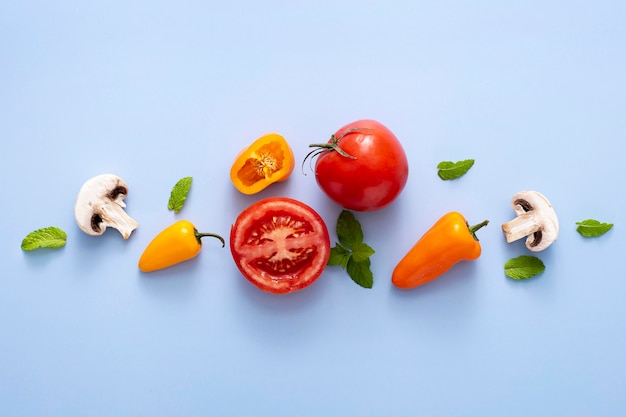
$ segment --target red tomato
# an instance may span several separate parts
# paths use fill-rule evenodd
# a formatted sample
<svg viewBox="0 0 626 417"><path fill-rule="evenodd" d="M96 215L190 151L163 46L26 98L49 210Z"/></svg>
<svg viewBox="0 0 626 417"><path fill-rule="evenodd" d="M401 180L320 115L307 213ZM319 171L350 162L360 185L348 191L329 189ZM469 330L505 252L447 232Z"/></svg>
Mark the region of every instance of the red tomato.
<svg viewBox="0 0 626 417"><path fill-rule="evenodd" d="M292 292L309 286L322 274L330 255L330 240L326 225L318 213L304 203L288 198L274 197L264 199L253 204L244 210L237 218L231 229L230 240L231 253L238 268L245 278L262 290L279 294Z"/></svg>
<svg viewBox="0 0 626 417"><path fill-rule="evenodd" d="M359 120L342 127L331 138L327 144L316 145L327 148L318 153L315 167L316 179L321 189L335 202L347 209L358 211L373 211L387 206L396 199L406 184L408 176L408 161L402 145L391 131L379 122L372 120ZM347 156L328 146L334 142Z"/></svg>

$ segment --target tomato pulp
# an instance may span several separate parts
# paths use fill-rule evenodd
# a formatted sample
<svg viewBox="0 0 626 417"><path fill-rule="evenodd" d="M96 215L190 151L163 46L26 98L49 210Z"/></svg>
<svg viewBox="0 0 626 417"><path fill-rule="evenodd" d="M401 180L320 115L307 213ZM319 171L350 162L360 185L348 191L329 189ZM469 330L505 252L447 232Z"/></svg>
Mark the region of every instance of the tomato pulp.
<svg viewBox="0 0 626 417"><path fill-rule="evenodd" d="M322 274L330 255L330 239L326 225L320 215L310 207L300 201L283 197L273 197L258 201L242 211L231 228L230 243L231 252L236 265L245 278L262 290L278 294L289 293L309 286Z"/></svg>
<svg viewBox="0 0 626 417"><path fill-rule="evenodd" d="M318 154L315 168L316 180L321 189L334 201L346 209L358 211L372 211L386 207L396 199L405 186L408 178L408 162L404 149L395 135L385 126L375 120L359 120L342 127L329 139L329 144L335 141L337 145L347 156L334 149L325 149Z"/></svg>

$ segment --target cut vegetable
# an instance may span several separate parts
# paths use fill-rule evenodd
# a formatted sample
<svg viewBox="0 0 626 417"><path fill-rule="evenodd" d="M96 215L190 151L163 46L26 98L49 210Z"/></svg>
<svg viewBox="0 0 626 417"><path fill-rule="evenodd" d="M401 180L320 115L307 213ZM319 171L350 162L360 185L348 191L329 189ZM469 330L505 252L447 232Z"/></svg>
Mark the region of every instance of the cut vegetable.
<svg viewBox="0 0 626 417"><path fill-rule="evenodd" d="M293 151L283 136L276 133L269 133L258 138L249 146L242 150L236 158L230 170L230 179L234 186L241 192L245 194L255 194L276 182L286 181L290 176L294 168L295 162Z"/></svg>
<svg viewBox="0 0 626 417"><path fill-rule="evenodd" d="M558 219L554 210L547 198L540 193L535 191L522 191L513 196L511 202L513 208L518 217L502 225L502 229L506 239L507 244L525 237L526 237L526 247L530 250L535 252L540 251L545 249L557 240L559 229L559 224Z"/></svg>
<svg viewBox="0 0 626 417"><path fill-rule="evenodd" d="M75 206L75 218L79 228L89 235L96 236L102 235L108 226L117 229L122 235L124 239L128 239L133 231L138 227L138 223L125 212L126 205L123 201L128 193L128 187L124 181L116 175L104 174L93 177L84 183L78 194Z"/></svg>

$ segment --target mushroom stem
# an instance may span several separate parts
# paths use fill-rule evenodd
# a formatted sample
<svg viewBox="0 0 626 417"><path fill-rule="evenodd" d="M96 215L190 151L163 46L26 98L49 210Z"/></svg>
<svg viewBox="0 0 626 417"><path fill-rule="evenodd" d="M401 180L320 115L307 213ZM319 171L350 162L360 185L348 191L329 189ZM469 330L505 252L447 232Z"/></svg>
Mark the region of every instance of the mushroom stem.
<svg viewBox="0 0 626 417"><path fill-rule="evenodd" d="M112 227L118 230L122 235L124 239L128 239L133 231L138 227L138 223L124 211L125 204L121 201L117 201L112 203L104 203L96 211L102 220L102 226Z"/></svg>
<svg viewBox="0 0 626 417"><path fill-rule="evenodd" d="M533 234L541 230L541 224L537 221L536 212L533 210L520 215L514 219L502 225L502 229L505 235L507 243L511 243L512 242Z"/></svg>

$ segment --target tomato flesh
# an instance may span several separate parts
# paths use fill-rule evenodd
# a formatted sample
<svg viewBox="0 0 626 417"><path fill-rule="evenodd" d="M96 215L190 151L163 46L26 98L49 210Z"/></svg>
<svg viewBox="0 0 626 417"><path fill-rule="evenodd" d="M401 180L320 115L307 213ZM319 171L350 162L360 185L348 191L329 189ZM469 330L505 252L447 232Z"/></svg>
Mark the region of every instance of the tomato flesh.
<svg viewBox="0 0 626 417"><path fill-rule="evenodd" d="M256 202L243 211L237 218L231 229L230 243L231 253L238 268L245 278L262 290L273 293L281 294L296 291L311 285L322 274L330 255L330 241L327 228L322 218L310 207L296 200L283 197L273 197Z"/></svg>
<svg viewBox="0 0 626 417"><path fill-rule="evenodd" d="M349 124L338 130L334 136L338 141L338 146L353 158L344 156L335 150L326 150L319 154L315 166L316 180L321 189L336 203L349 210L362 211L372 211L384 208L393 202L404 188L408 178L408 162L404 149L395 135L385 126L375 120L360 120Z"/></svg>

